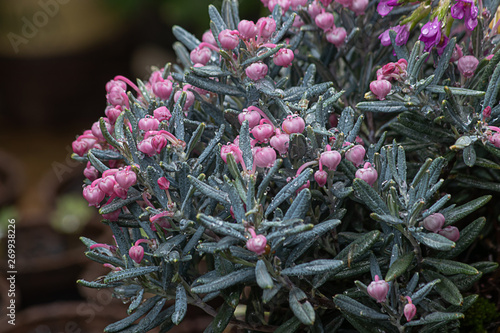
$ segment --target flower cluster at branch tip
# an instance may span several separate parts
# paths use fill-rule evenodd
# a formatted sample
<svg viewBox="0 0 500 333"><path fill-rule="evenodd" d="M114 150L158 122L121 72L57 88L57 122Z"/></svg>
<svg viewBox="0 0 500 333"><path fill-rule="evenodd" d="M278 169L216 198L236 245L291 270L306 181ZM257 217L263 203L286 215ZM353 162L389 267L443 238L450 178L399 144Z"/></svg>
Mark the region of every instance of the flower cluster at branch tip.
<svg viewBox="0 0 500 333"><path fill-rule="evenodd" d="M445 217L440 213L435 213L428 216L423 220L422 224L424 228L434 233L437 233L445 237L454 242L456 242L460 237L459 229L454 226L448 226L444 228L443 227L445 223Z"/></svg>

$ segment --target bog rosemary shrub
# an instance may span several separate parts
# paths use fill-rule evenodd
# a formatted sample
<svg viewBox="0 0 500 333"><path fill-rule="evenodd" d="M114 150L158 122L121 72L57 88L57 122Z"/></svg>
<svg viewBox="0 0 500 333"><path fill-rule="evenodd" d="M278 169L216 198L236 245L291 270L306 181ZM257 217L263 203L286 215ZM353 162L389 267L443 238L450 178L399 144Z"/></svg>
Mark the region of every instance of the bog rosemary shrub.
<svg viewBox="0 0 500 333"><path fill-rule="evenodd" d="M480 278L498 268L495 262L462 262L456 259L479 237L488 222L484 217L469 217L493 198L484 192L499 191L500 124L500 44L497 0L479 2L456 0L438 2L343 0L262 0L273 13L254 22L239 19L237 0L224 0L219 10L209 5L210 27L201 40L176 25L172 31L179 41L173 45L180 63L153 69L149 80L135 83L119 75L106 85L108 106L103 117L73 142L74 158L87 164L83 194L89 205L96 206L113 232L116 244L99 244L82 237L88 247L87 256L111 269L106 276L78 283L94 288L113 288L115 296L131 303L126 318L103 329L107 332L145 332L159 326L162 333L182 322L189 305L199 307L215 318L204 332L222 332L229 324L252 332L411 332L457 331L464 314L479 297L468 291ZM447 191L461 195L457 202Z"/></svg>

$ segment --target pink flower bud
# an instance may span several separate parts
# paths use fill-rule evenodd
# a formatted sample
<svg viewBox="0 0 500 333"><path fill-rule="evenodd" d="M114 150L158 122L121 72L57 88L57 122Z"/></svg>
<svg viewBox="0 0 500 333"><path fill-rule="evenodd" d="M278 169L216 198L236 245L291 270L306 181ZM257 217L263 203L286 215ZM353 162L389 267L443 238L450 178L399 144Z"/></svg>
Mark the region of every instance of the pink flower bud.
<svg viewBox="0 0 500 333"><path fill-rule="evenodd" d="M335 151L332 151L330 145L327 145L326 148L327 150L320 154L320 162L323 166L327 167L330 170L336 170L336 169L339 164L341 160L341 156L339 152Z"/></svg>
<svg viewBox="0 0 500 333"><path fill-rule="evenodd" d="M128 102L128 98L126 94L126 90L118 86L114 86L108 93L106 96L107 102L113 106L121 105L126 105Z"/></svg>
<svg viewBox="0 0 500 333"><path fill-rule="evenodd" d="M407 322L410 322L416 314L417 310L416 307L412 302L411 298L408 296L406 296L408 302L404 307L404 314L406 318Z"/></svg>
<svg viewBox="0 0 500 333"><path fill-rule="evenodd" d="M105 196L104 192L101 191L97 185L89 185L83 188L83 196L88 202L90 207L91 206L96 206L103 200Z"/></svg>
<svg viewBox="0 0 500 333"><path fill-rule="evenodd" d="M500 148L500 133L495 133L488 138L488 139L491 144L498 148Z"/></svg>
<svg viewBox="0 0 500 333"><path fill-rule="evenodd" d="M167 177L161 177L157 180L158 186L159 184L160 189L164 190L168 190L170 186L170 182L165 178Z"/></svg>
<svg viewBox="0 0 500 333"><path fill-rule="evenodd" d="M158 130L159 124L159 120L147 115L146 117L139 120L138 125L139 129L142 130L147 131Z"/></svg>
<svg viewBox="0 0 500 333"><path fill-rule="evenodd" d="M195 64L200 63L198 64L206 65L209 61L211 57L212 52L211 51L208 47L197 47L191 51L190 56L191 61Z"/></svg>
<svg viewBox="0 0 500 333"><path fill-rule="evenodd" d="M289 142L289 135L285 133L281 133L280 129L276 129L276 133L270 140L270 145L279 152L280 155L284 155L288 152Z"/></svg>
<svg viewBox="0 0 500 333"><path fill-rule="evenodd" d="M280 66L286 67L290 66L294 58L294 54L292 50L285 48L283 48L278 51L273 57L273 61L275 65Z"/></svg>
<svg viewBox="0 0 500 333"><path fill-rule="evenodd" d="M256 81L263 79L267 74L268 70L268 66L265 64L261 62L257 62L252 64L245 69L245 72L248 77L253 80Z"/></svg>
<svg viewBox="0 0 500 333"><path fill-rule="evenodd" d="M370 89L374 95L376 95L379 100L385 100L385 97L390 93L392 86L390 82L384 79L373 81L370 84Z"/></svg>
<svg viewBox="0 0 500 333"><path fill-rule="evenodd" d="M261 17L257 22L256 24L258 36L261 38L268 39L275 32L276 28L276 23L273 18L267 17Z"/></svg>
<svg viewBox="0 0 500 333"><path fill-rule="evenodd" d="M108 220L113 222L114 221L118 221L119 216L121 212L121 209L118 209L110 213L106 214L102 214L102 216L104 219L108 219Z"/></svg>
<svg viewBox="0 0 500 333"><path fill-rule="evenodd" d="M186 94L186 100L184 105L183 110L186 110L194 104L195 98L194 94L190 91L186 89L190 89L193 87L190 85L186 85L183 89L183 90ZM177 102L180 97L182 92L181 91L177 91L174 96L174 102Z"/></svg>
<svg viewBox="0 0 500 333"><path fill-rule="evenodd" d="M168 142L168 141L164 136L160 135L157 135L151 138L151 144L154 149L155 149L156 153L160 153L163 148L167 146Z"/></svg>
<svg viewBox="0 0 500 333"><path fill-rule="evenodd" d="M328 30L333 27L334 23L334 17L332 13L327 12L323 12L323 13L317 15L314 20L315 20L316 25L323 30Z"/></svg>
<svg viewBox="0 0 500 333"><path fill-rule="evenodd" d="M323 9L319 3L320 2L313 2L308 6L307 10L311 18L315 19L316 17L317 16L322 13Z"/></svg>
<svg viewBox="0 0 500 333"><path fill-rule="evenodd" d="M375 275L375 280L371 282L367 288L367 291L369 295L373 298L379 303L385 302L386 301L386 297L389 290L389 284L384 280L379 280L379 279L378 275Z"/></svg>
<svg viewBox="0 0 500 333"><path fill-rule="evenodd" d="M158 108L153 111L154 117L155 118L159 121L161 122L165 120L166 121L168 122L171 117L171 114L167 107L163 106Z"/></svg>
<svg viewBox="0 0 500 333"><path fill-rule="evenodd" d="M270 122L269 120L265 119L261 119L260 121L260 125L258 125L252 128L251 132L255 139L256 139L261 142L264 142L272 136L274 132L274 127Z"/></svg>
<svg viewBox="0 0 500 333"><path fill-rule="evenodd" d="M171 81L167 80L163 80L158 82L157 82L152 85L152 90L154 94L154 95L163 100L167 100L170 96L173 90L173 85Z"/></svg>
<svg viewBox="0 0 500 333"><path fill-rule="evenodd" d="M372 164L368 162L367 161L362 169L358 169L355 174L355 178L359 178L367 183L371 186L374 184L378 177L378 173L377 172L371 165Z"/></svg>
<svg viewBox="0 0 500 333"><path fill-rule="evenodd" d="M260 148L262 147L257 147L254 151L254 162L257 167L271 167L274 163L276 160L276 151L272 148L268 147Z"/></svg>
<svg viewBox="0 0 500 333"><path fill-rule="evenodd" d="M360 145L355 145L355 146L349 149L345 154L345 158L349 161L351 162L357 167L363 163L366 151L364 147Z"/></svg>
<svg viewBox="0 0 500 333"><path fill-rule="evenodd" d="M101 141L105 141L105 139L102 133L100 126L100 122L98 121L94 123L91 128L92 134ZM103 118L105 122L105 127L106 127L108 132L111 133L113 132L113 126L110 124L108 119L107 118Z"/></svg>
<svg viewBox="0 0 500 333"><path fill-rule="evenodd" d="M288 134L297 133L301 133L304 131L305 127L305 122L300 116L296 115L288 115L282 124L282 128L284 132Z"/></svg>
<svg viewBox="0 0 500 333"><path fill-rule="evenodd" d="M107 92L110 92L114 87L118 87L119 89L126 90L127 86L126 83L120 80L111 80L107 82L105 87Z"/></svg>
<svg viewBox="0 0 500 333"><path fill-rule="evenodd" d="M440 230L441 230L445 222L445 217L440 213L436 213L426 217L423 221L423 227L428 230L433 232L436 233Z"/></svg>
<svg viewBox="0 0 500 333"><path fill-rule="evenodd" d="M164 80L162 71L154 71L151 75L149 79L149 82L151 85L157 82L162 81Z"/></svg>
<svg viewBox="0 0 500 333"><path fill-rule="evenodd" d="M345 42L345 41L347 34L346 30L342 27L334 27L334 28L327 32L326 34L326 38L329 43L333 44L337 47L338 47L342 46Z"/></svg>
<svg viewBox="0 0 500 333"><path fill-rule="evenodd" d="M350 5L350 9L356 13L356 15L363 15L369 3L369 1L367 0L352 0L352 4Z"/></svg>
<svg viewBox="0 0 500 333"><path fill-rule="evenodd" d="M458 241L460 237L459 229L453 226L448 226L438 231L439 234L445 237L454 242Z"/></svg>
<svg viewBox="0 0 500 333"><path fill-rule="evenodd" d="M137 180L137 176L136 173L128 168L126 168L117 172L114 176L115 179L118 184L125 189L127 189L131 186L135 184Z"/></svg>
<svg viewBox="0 0 500 333"><path fill-rule="evenodd" d="M463 57L463 53L462 49L460 45L456 44L454 49L452 53L452 55L450 60L451 62L455 62L459 60L459 59Z"/></svg>
<svg viewBox="0 0 500 333"><path fill-rule="evenodd" d="M74 153L81 157L87 153L89 149L89 146L87 142L82 140L76 140L72 142L72 149Z"/></svg>
<svg viewBox="0 0 500 333"><path fill-rule="evenodd" d="M250 234L251 232L252 238L248 239L246 245L249 250L256 253L257 255L261 255L265 253L266 243L267 245L267 240L265 236L263 235L256 235L256 234L253 228L250 228L249 230Z"/></svg>
<svg viewBox="0 0 500 333"><path fill-rule="evenodd" d="M476 69L479 63L478 59L476 57L472 56L464 56L458 60L457 66L460 72L464 77L468 78L473 76Z"/></svg>
<svg viewBox="0 0 500 333"><path fill-rule="evenodd" d="M105 111L106 116L109 120L110 124L115 124L116 121L118 117L121 113L122 111L120 106L115 107L107 107Z"/></svg>
<svg viewBox="0 0 500 333"><path fill-rule="evenodd" d="M236 164L241 162L240 158L241 154L241 151L239 147L234 144L229 144L227 145L223 145L221 148L221 157L226 164L227 162L227 154L232 153L235 159Z"/></svg>
<svg viewBox="0 0 500 333"><path fill-rule="evenodd" d="M115 193L114 192L114 187L116 183L116 181L113 174L108 176L104 176L100 179L98 183L99 189L105 193L106 195L110 196Z"/></svg>
<svg viewBox="0 0 500 333"><path fill-rule="evenodd" d="M145 154L149 156L152 156L156 154L156 150L152 145L152 137L149 137L149 138L142 140L137 146L138 150Z"/></svg>
<svg viewBox="0 0 500 333"><path fill-rule="evenodd" d="M296 15L292 26L296 28L298 28L302 27L305 23L301 18L298 14L297 17Z"/></svg>
<svg viewBox="0 0 500 333"><path fill-rule="evenodd" d="M129 255L133 261L134 259L134 261L139 264L142 260L144 256L144 250L142 246L138 245L133 245L129 250Z"/></svg>
<svg viewBox="0 0 500 333"><path fill-rule="evenodd" d="M114 186L114 193L119 197L122 199L127 199L127 189L126 189L122 187L117 183Z"/></svg>
<svg viewBox="0 0 500 333"><path fill-rule="evenodd" d="M259 112L254 110L247 110L246 112L244 108L243 112L238 115L238 119L240 124L242 124L244 120L248 120L249 124L249 128L251 129L259 124L260 120L261 120L261 116Z"/></svg>
<svg viewBox="0 0 500 333"><path fill-rule="evenodd" d="M211 31L211 30L207 31L202 35L202 41L212 45L218 47L217 43L213 34Z"/></svg>
<svg viewBox="0 0 500 333"><path fill-rule="evenodd" d="M241 20L238 25L238 30L241 38L248 39L255 38L257 34L257 28L254 22L252 21L245 20Z"/></svg>
<svg viewBox="0 0 500 333"><path fill-rule="evenodd" d="M484 121L485 120L491 117L491 114L492 110L490 106L487 106L482 112L482 116Z"/></svg>
<svg viewBox="0 0 500 333"><path fill-rule="evenodd" d="M231 50L237 47L239 43L239 34L237 30L233 30L225 29L220 32L218 36L219 41L223 49Z"/></svg>
<svg viewBox="0 0 500 333"><path fill-rule="evenodd" d="M322 187L326 184L328 175L326 171L322 170L319 170L315 172L314 177L315 181L317 182L320 187Z"/></svg>
<svg viewBox="0 0 500 333"><path fill-rule="evenodd" d="M92 182L93 181L97 179L99 175L99 172L92 166L90 162L88 162L86 167L83 172L84 176Z"/></svg>

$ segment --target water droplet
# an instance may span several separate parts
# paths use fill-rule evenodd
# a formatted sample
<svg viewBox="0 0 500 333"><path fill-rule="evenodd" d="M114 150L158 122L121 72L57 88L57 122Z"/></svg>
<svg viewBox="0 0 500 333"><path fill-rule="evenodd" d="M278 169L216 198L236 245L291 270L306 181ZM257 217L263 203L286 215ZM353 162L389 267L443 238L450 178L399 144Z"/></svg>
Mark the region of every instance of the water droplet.
<svg viewBox="0 0 500 333"><path fill-rule="evenodd" d="M422 34L424 34L424 35L429 33L429 29L426 28L422 30Z"/></svg>

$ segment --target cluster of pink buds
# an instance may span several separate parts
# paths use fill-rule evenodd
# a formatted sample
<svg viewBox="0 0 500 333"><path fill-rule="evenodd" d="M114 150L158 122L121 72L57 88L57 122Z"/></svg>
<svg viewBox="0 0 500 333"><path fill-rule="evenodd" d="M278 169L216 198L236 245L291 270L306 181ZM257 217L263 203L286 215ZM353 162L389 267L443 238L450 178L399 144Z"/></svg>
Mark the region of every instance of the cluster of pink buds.
<svg viewBox="0 0 500 333"><path fill-rule="evenodd" d="M185 142L177 139L174 135L169 132L164 130L158 131L148 131L145 133L144 138L137 146L138 150L147 155L152 156L160 153L170 142L171 147L183 149L185 146Z"/></svg>
<svg viewBox="0 0 500 333"><path fill-rule="evenodd" d="M109 104L113 106L129 106L128 97L126 91L127 85L124 81L120 80L110 80L106 85L106 98Z"/></svg>
<svg viewBox="0 0 500 333"><path fill-rule="evenodd" d="M359 178L367 183L371 186L374 184L378 177L378 174L375 168L374 169L370 162L366 162L363 167L363 168L357 170L355 174L355 178Z"/></svg>
<svg viewBox="0 0 500 333"><path fill-rule="evenodd" d="M267 238L263 235L258 235L256 234L254 229L252 228L248 228L248 232L251 234L251 238L249 238L246 244L247 248L258 255L262 255L266 252Z"/></svg>
<svg viewBox="0 0 500 333"><path fill-rule="evenodd" d="M347 31L342 27L336 27L334 23L334 17L332 13L321 9L320 5L312 3L309 7L309 14L313 17L315 22L318 27L324 31L327 41L333 44L337 47L341 46L345 43L345 39L347 35ZM319 7L322 12L317 13Z"/></svg>
<svg viewBox="0 0 500 333"><path fill-rule="evenodd" d="M368 294L373 298L379 303L382 303L386 301L387 294L389 291L389 284L384 280L380 280L378 275L375 275L374 280L368 285L367 290Z"/></svg>
<svg viewBox="0 0 500 333"><path fill-rule="evenodd" d="M109 198L108 203L116 197L119 197L123 199L127 199L127 193L129 188L136 183L137 179L136 172L132 171L130 166L118 169L109 169L103 172L102 177L96 179L89 185L83 188L83 197L89 202L89 206L98 206L107 195Z"/></svg>
<svg viewBox="0 0 500 333"><path fill-rule="evenodd" d="M460 237L459 229L453 226L448 226L443 228L445 221L445 217L440 213L435 213L428 216L423 220L422 224L424 228L434 233L437 233L445 237L454 242L456 242Z"/></svg>
<svg viewBox="0 0 500 333"><path fill-rule="evenodd" d="M397 62L384 65L381 69L377 70L377 80L370 83L370 89L373 94L380 100L384 100L386 96L390 93L392 86L390 81L393 79L397 81L404 81L407 77L407 73L406 71L408 63L405 59L399 59Z"/></svg>

